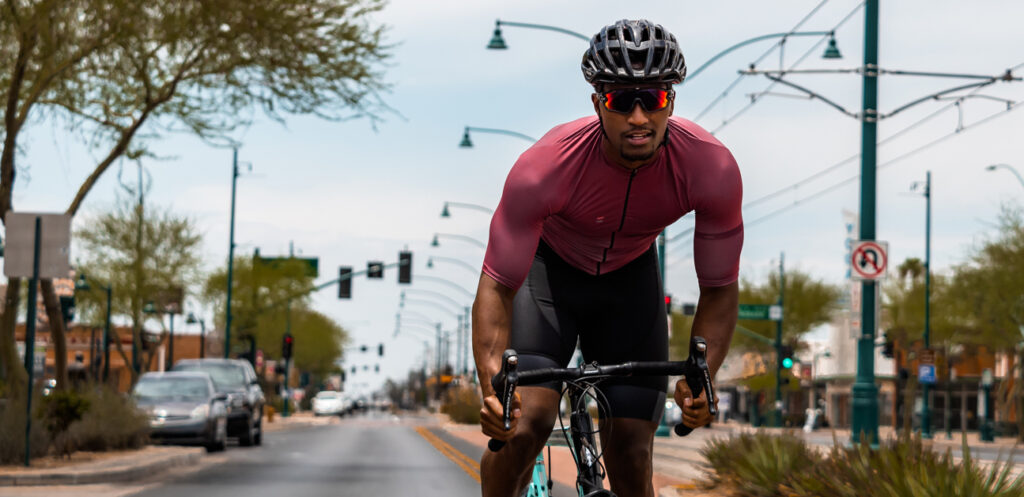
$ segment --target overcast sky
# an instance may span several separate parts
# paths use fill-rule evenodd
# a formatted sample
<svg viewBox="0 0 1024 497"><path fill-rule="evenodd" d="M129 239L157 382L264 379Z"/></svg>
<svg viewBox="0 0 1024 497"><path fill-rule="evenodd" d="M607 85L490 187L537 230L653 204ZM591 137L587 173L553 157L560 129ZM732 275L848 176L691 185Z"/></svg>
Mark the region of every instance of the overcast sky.
<svg viewBox="0 0 1024 497"><path fill-rule="evenodd" d="M678 88L675 112L713 131L735 156L743 173L746 203L773 193L836 165L819 177L745 209L746 237L740 277L762 282L784 251L786 264L837 284L845 276L842 210L859 211L858 181L815 195L859 173L860 126L857 120L758 76L747 76L709 108L744 68L771 49L758 68L845 69L862 64L864 17L858 0L719 1L517 1L393 0L376 18L390 27L387 40L395 46L385 74L394 89L383 97L396 110L374 131L367 121L327 122L310 117L289 117L285 126L263 119L239 133L241 162L251 163L255 172L238 180L236 239L240 253L287 254L290 240L302 255L320 257L321 282L335 277L340 264L363 269L368 259L394 262L403 246L414 250L414 288L438 292L468 306L471 298L449 285L415 278L431 274L473 291L479 274L458 264L437 261L433 269L425 268L429 255L458 259L478 268L484 251L472 243L446 238L438 248L429 247L433 233L442 232L486 240L489 216L473 209L453 209L449 220L438 216L445 200L495 207L506 172L530 142L509 135L472 133L473 149L458 149L464 126L506 129L537 138L556 125L594 112L578 64L587 43L562 33L505 26L506 51L486 50L496 19L552 25L588 35L620 18L650 18L677 35L691 71L730 45L759 35L790 31L809 15L798 31L835 31L842 60L822 60L826 37L790 37L781 54L772 40L736 50ZM1024 173L1021 134L1024 113L1006 111L1007 101L1024 100L1024 84L999 82L974 94L997 98L929 101L881 122L879 139L899 135L879 147L877 239L889 242L892 262L924 255L925 201L910 192L911 184L933 171L933 268L941 273L960 261L978 241L992 235L1001 205L1024 200L1024 187L1007 170L985 171L986 164L1009 163ZM888 69L995 75L1024 62L1024 1L901 0L881 2L879 66ZM227 260L232 151L213 148L187 136L171 136L154 143L154 151L169 158L143 162L152 183L149 199L193 217L204 234L205 263L211 268ZM385 343L386 358L348 353L348 365L372 365L370 373L358 372L353 378L373 388L388 376L399 378L424 360L425 327L409 324L394 338L400 289L393 270L381 281L354 280L352 301L339 301L333 288L316 295L314 307L339 321L352 334L353 345ZM20 159L28 171L19 177L14 194L19 211L63 211L97 160L62 129L36 122ZM884 114L922 96L971 81L890 75L881 77L879 103ZM861 81L857 74L818 74L787 77L856 113L861 109ZM688 238L668 245L667 288L678 300L694 301L698 295ZM135 181L134 162L113 166L88 196L79 221L114 204L120 167L125 181ZM417 295L438 305L409 304L408 310L453 329L455 322L437 296ZM670 238L692 226L692 214L667 229ZM371 373L379 361L382 374Z"/></svg>

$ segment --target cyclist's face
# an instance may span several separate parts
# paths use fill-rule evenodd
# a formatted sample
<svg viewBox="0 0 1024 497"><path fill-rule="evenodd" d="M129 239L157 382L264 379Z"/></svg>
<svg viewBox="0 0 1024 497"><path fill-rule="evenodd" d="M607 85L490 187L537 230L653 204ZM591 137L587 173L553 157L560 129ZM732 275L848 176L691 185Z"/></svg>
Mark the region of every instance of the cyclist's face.
<svg viewBox="0 0 1024 497"><path fill-rule="evenodd" d="M631 169L644 165L654 158L658 148L664 139L668 120L673 110L674 102L670 100L667 107L660 110L648 111L637 101L628 113L615 112L607 108L602 102L599 93L592 95L593 106L601 119L606 138L604 142L605 151L612 160ZM603 85L602 92L624 88L662 88L662 85L637 85Z"/></svg>

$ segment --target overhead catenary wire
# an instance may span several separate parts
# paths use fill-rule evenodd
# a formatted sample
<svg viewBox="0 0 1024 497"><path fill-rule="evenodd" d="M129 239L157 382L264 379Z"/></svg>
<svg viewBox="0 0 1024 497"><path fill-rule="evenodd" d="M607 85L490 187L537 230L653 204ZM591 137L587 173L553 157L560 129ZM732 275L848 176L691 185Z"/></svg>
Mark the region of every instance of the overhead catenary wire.
<svg viewBox="0 0 1024 497"><path fill-rule="evenodd" d="M713 136L744 114L760 100L755 98L738 111L727 118L717 127L710 131ZM818 50L821 44L825 42L826 37L823 37L816 42L787 69L785 71L793 70L798 66L812 54ZM835 25L831 31L837 30L847 22L864 6L864 2L861 2ZM770 91L778 82L774 81L763 90L766 92ZM741 75L740 78L746 77Z"/></svg>
<svg viewBox="0 0 1024 497"><path fill-rule="evenodd" d="M794 183L747 202L743 206L744 210L756 205L784 194L796 191L800 187L860 158L859 153L846 158L811 175ZM959 107L960 102L967 99L985 97L976 93L985 87L977 87L967 94L957 97L948 97L954 100L950 103L938 109L878 142L877 146L883 146L914 129L920 127L951 108ZM1020 102L1000 98L990 97L990 99L1006 103L1008 109L965 127L960 123L955 131L942 137L936 141L926 144L925 148L929 147L955 135L964 130L984 123L997 116L1015 109ZM828 193L845 184L856 179L858 175L830 186L810 196L795 202L804 202ZM748 226L752 224L771 217L786 210L796 204L791 204L758 218L752 223L744 223ZM692 236L692 227L667 240L671 243L679 241L685 237ZM1024 61L1007 70L1011 72L1024 67ZM879 169L895 161L905 158L905 154L893 160L878 166ZM923 150L915 149L912 153Z"/></svg>

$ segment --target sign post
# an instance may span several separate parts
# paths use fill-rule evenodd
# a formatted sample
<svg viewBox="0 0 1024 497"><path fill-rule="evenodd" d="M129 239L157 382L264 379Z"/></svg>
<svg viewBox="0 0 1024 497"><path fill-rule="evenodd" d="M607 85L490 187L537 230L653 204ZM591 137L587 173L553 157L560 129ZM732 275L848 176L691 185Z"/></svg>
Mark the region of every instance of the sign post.
<svg viewBox="0 0 1024 497"><path fill-rule="evenodd" d="M68 262L68 255L70 243L70 216L61 214L19 213L8 211L4 217L8 236L4 264L4 275L10 278L29 278L26 326L24 340L25 347L24 365L28 375L28 382L26 407L25 442L24 464L29 467L31 450L30 443L32 403L35 366L35 338L39 279L66 277L70 269Z"/></svg>

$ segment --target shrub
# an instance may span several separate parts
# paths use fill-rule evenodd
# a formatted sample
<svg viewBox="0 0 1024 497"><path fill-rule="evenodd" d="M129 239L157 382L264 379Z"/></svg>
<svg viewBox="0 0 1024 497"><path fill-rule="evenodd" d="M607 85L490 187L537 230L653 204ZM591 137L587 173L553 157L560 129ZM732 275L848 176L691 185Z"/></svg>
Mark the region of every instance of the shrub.
<svg viewBox="0 0 1024 497"><path fill-rule="evenodd" d="M716 485L724 482L745 497L833 497L1016 497L1024 495L1024 476L1011 477L1012 464L1000 460L987 469L981 468L971 457L965 440L962 450L964 455L962 462L955 462L949 450L942 453L934 451L917 437L904 436L885 442L874 448L865 443L846 447L837 442L827 455L818 455L801 439L792 435L773 436L761 432L754 434L744 434L727 439L710 441L701 452L707 461L711 482Z"/></svg>
<svg viewBox="0 0 1024 497"><path fill-rule="evenodd" d="M25 448L25 413L26 407L24 398L19 399L6 399L0 412L0 464L15 464L24 462ZM33 416L30 439L31 452L30 456L34 458L44 456L49 449L50 439L43 422L37 416ZM33 401L33 405L39 405L39 396Z"/></svg>
<svg viewBox="0 0 1024 497"><path fill-rule="evenodd" d="M41 399L36 415L41 418L54 446L60 455L69 456L74 449L66 433L73 422L79 421L90 406L90 401L74 390L56 390Z"/></svg>
<svg viewBox="0 0 1024 497"><path fill-rule="evenodd" d="M479 396L474 388L460 386L451 388L446 391L443 403L441 407L441 412L448 415L453 422L465 424L478 424L480 421L480 410L482 406Z"/></svg>
<svg viewBox="0 0 1024 497"><path fill-rule="evenodd" d="M743 496L764 497L787 495L783 490L793 477L808 471L822 460L822 456L813 451L803 440L791 434L772 435L762 432L741 434L727 439L711 439L701 450L701 454L707 461L706 467L713 484L727 483L737 489Z"/></svg>
<svg viewBox="0 0 1024 497"><path fill-rule="evenodd" d="M83 394L90 401L90 409L83 415L81 420L72 424L68 431L69 439L76 450L99 451L119 450L139 448L148 442L149 425L147 416L136 407L133 400L108 387L96 387L88 390Z"/></svg>

